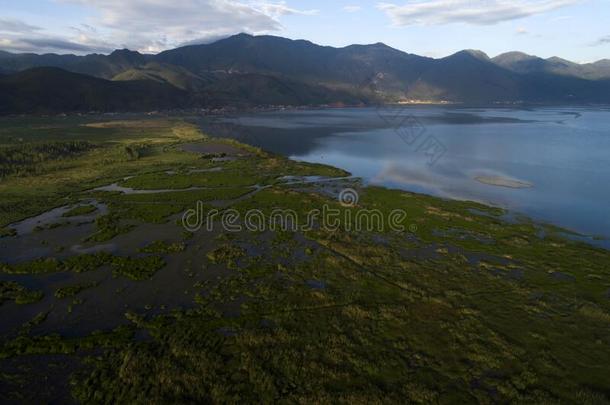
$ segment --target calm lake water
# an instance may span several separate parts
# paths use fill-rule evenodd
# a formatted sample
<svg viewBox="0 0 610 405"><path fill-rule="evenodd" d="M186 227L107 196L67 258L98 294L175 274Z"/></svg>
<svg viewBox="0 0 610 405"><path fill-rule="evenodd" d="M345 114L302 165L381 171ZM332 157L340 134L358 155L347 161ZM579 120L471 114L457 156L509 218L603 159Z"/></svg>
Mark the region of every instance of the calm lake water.
<svg viewBox="0 0 610 405"><path fill-rule="evenodd" d="M456 199L468 199L498 206L590 235L610 236L610 108L547 108L525 109L492 108L410 107L304 110L256 113L229 117L206 118L201 126L211 134L231 137L298 160L328 164L345 169L369 183ZM511 188L481 183L482 178L499 178L531 184L530 188Z"/></svg>

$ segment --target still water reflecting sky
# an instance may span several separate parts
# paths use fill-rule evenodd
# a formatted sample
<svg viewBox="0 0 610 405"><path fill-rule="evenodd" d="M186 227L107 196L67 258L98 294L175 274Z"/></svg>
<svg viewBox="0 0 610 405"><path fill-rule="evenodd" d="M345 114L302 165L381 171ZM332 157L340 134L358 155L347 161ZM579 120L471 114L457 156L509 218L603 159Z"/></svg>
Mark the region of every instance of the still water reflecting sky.
<svg viewBox="0 0 610 405"><path fill-rule="evenodd" d="M474 200L499 206L588 234L610 236L610 108L594 108L480 109L424 106L420 107L403 107L400 111L371 108L310 110L268 112L203 120L202 125L209 133L231 137L298 160L328 164L345 169L369 183L451 198ZM517 189L484 184L475 179L480 176L493 176L532 183L534 187ZM428 138L440 144L445 152L434 165L430 165L430 156L418 148ZM421 134L417 142L407 142L399 135L406 127L415 136ZM387 119L397 114L398 119Z"/></svg>

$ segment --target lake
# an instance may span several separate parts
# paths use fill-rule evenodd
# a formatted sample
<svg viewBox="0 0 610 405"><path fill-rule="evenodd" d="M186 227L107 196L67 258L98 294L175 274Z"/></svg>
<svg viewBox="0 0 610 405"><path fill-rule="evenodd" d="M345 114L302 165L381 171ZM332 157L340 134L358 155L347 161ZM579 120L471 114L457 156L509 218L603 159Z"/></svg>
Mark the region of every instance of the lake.
<svg viewBox="0 0 610 405"><path fill-rule="evenodd" d="M446 198L474 200L506 209L590 235L600 235L610 239L610 108L594 107L553 107L526 109L500 108L464 108L436 106L405 106L337 109L289 110L204 118L201 123L202 129L213 135L229 137L299 160L333 165L347 170L367 183L434 195Z"/></svg>

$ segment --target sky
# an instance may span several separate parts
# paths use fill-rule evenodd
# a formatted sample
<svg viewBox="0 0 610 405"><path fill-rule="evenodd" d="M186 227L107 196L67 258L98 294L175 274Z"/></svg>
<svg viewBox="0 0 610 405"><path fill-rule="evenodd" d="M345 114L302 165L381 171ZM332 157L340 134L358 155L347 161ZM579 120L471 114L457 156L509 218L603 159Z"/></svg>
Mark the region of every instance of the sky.
<svg viewBox="0 0 610 405"><path fill-rule="evenodd" d="M0 0L0 50L12 52L58 53L109 53L116 49L127 48L150 54L188 44L207 43L236 33L267 34L296 39L306 39L318 44L338 47L354 44L383 43L406 52L437 58L447 56L463 49L479 49L492 57L507 51L519 51L543 57L557 56L581 63L610 58L610 0L386 0L382 1L328 0L237 0Z"/></svg>

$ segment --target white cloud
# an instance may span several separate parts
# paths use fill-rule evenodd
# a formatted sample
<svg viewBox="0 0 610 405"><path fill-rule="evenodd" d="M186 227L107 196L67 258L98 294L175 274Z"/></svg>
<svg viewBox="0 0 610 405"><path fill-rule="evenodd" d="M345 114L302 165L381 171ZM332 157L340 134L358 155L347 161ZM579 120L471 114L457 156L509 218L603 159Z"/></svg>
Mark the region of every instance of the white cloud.
<svg viewBox="0 0 610 405"><path fill-rule="evenodd" d="M290 15L316 15L318 10L302 10L290 7L286 1L248 0L237 1L229 0L181 0L170 2L163 0L55 0L60 3L81 5L89 9L91 13L87 21L74 21L59 35L57 31L48 32L42 28L33 26L19 20L0 18L0 48L20 52L64 52L77 53L100 52L107 53L117 48L127 48L144 52L157 52L186 44L208 43L241 32L260 34L281 31L283 27L280 21L282 17Z"/></svg>
<svg viewBox="0 0 610 405"><path fill-rule="evenodd" d="M357 5L350 5L343 7L343 10L350 13L354 13L362 10L362 7Z"/></svg>
<svg viewBox="0 0 610 405"><path fill-rule="evenodd" d="M172 2L161 0L63 0L63 2L76 3L91 7L97 14L87 23L104 31L108 40L120 46L147 52L156 52L183 44L205 42L211 38L218 38L241 32L257 34L279 31L283 28L279 20L284 15L314 15L317 10L299 10L288 6L285 1L276 2L258 1L243 2L226 0L183 0Z"/></svg>
<svg viewBox="0 0 610 405"><path fill-rule="evenodd" d="M505 21L518 19L551 11L580 2L580 0L433 0L427 1L410 2L403 5L398 5L390 3L378 3L378 8L386 13L394 25L398 26L417 25L433 25L455 23L464 23L476 25L492 25Z"/></svg>
<svg viewBox="0 0 610 405"><path fill-rule="evenodd" d="M522 27L518 27L516 30L516 33L519 35L525 35L529 33L529 32L526 28Z"/></svg>
<svg viewBox="0 0 610 405"><path fill-rule="evenodd" d="M299 10L288 6L284 0L278 3L260 2L252 4L254 8L260 10L266 15L270 16L276 20L285 15L317 15L320 11L315 9L307 10Z"/></svg>
<svg viewBox="0 0 610 405"><path fill-rule="evenodd" d="M609 45L610 43L610 35L608 35L600 38L592 44L592 46Z"/></svg>
<svg viewBox="0 0 610 405"><path fill-rule="evenodd" d="M114 49L111 44L107 43L102 40L98 39L95 30L91 27L84 26L84 28L72 27L74 35L70 36L63 35L58 35L47 32L41 27L33 26L22 21L13 19L0 19L0 47L4 50L15 52L35 52L39 53L60 52L86 53L97 52L110 52Z"/></svg>
<svg viewBox="0 0 610 405"><path fill-rule="evenodd" d="M79 54L97 52L108 53L114 49L106 44L93 42L78 42L60 37L46 36L23 37L13 36L4 36L0 37L0 47L2 50L20 53L24 52L43 53L77 53Z"/></svg>
<svg viewBox="0 0 610 405"><path fill-rule="evenodd" d="M30 33L42 30L41 28L36 26L31 25L19 20L14 19L0 18L0 33L4 32L13 33Z"/></svg>

